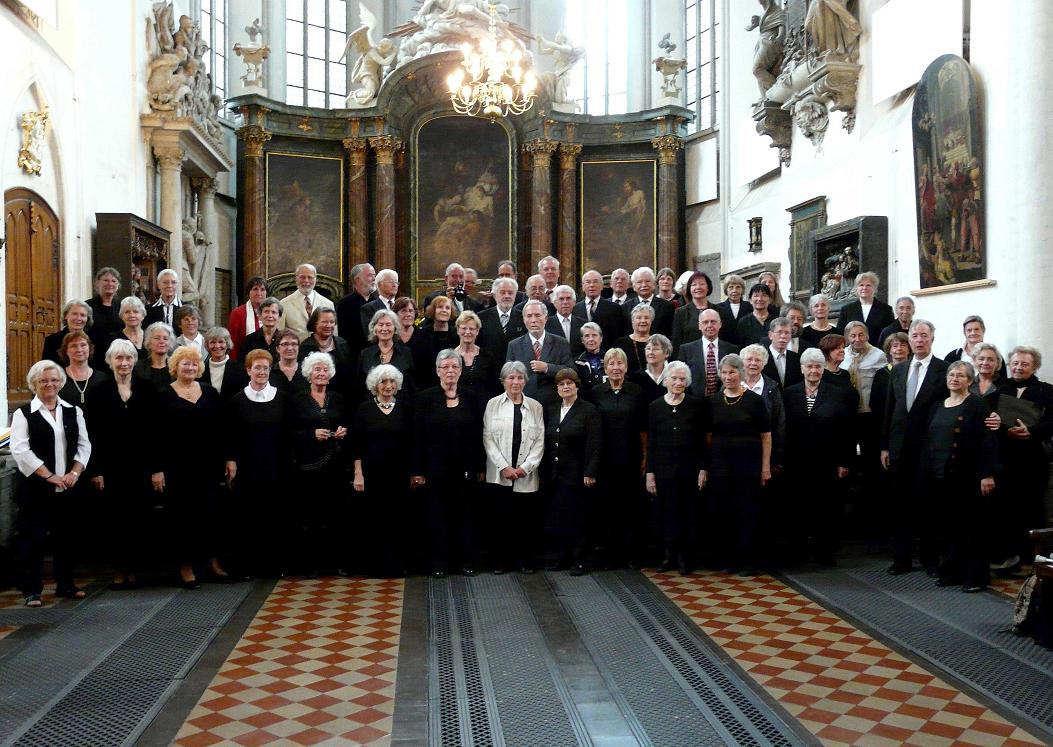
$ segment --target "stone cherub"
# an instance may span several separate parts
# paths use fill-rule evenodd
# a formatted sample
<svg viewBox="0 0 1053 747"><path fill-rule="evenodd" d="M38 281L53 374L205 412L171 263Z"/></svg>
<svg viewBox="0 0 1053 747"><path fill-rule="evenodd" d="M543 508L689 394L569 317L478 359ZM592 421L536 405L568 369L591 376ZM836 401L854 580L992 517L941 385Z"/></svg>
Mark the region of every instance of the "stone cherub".
<svg viewBox="0 0 1053 747"><path fill-rule="evenodd" d="M375 47L370 40L368 26L362 25L349 35L341 59L345 57L354 49L360 56L352 71L352 83L354 87L347 96L347 103L366 104L375 98L386 70L396 59L398 49L392 40L384 36Z"/></svg>
<svg viewBox="0 0 1053 747"><path fill-rule="evenodd" d="M761 16L752 15L750 24L746 27L746 31L759 30L759 37L755 47L752 72L757 81L760 92L760 102L765 101L767 92L774 84L780 72L784 51L785 33L785 14L777 0L758 0L763 9Z"/></svg>
<svg viewBox="0 0 1053 747"><path fill-rule="evenodd" d="M545 72L540 77L541 82L547 91L553 103L573 105L574 103L569 94L570 73L574 66L585 57L585 47L575 47L569 40L564 32L559 31L551 41L547 40L540 34L534 35L538 45L538 52L542 55L549 55L554 56L555 71Z"/></svg>

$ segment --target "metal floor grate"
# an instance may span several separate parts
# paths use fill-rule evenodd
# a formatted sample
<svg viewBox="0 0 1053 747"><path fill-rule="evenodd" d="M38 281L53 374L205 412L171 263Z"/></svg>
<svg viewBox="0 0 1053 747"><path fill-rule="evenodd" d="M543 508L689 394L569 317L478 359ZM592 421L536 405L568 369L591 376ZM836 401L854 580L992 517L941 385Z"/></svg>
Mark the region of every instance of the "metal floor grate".
<svg viewBox="0 0 1053 747"><path fill-rule="evenodd" d="M887 561L864 559L821 572L797 571L782 574L784 579L825 605L875 631L955 680L963 683L1040 731L1046 739L1053 740L1053 651L1044 649L1025 636L1018 636L1010 630L1012 601L994 594L963 594L956 588L940 588L921 572L893 577L884 572Z"/></svg>

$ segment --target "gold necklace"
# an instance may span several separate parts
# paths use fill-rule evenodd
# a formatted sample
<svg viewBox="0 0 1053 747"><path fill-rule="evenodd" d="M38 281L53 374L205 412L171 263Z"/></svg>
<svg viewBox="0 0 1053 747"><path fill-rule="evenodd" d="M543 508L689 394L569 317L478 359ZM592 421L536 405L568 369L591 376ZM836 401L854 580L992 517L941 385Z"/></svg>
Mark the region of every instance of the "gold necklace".
<svg viewBox="0 0 1053 747"><path fill-rule="evenodd" d="M724 390L723 395L724 402L729 406L733 406L737 404L741 401L744 394L744 391L736 397L730 400L727 393L727 390Z"/></svg>

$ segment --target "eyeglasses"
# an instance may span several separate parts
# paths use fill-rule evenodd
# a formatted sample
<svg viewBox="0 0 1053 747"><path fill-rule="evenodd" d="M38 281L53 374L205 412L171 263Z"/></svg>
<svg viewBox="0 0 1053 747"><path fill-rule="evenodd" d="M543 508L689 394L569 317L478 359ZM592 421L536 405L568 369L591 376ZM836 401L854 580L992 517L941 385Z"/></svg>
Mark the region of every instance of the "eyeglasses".
<svg viewBox="0 0 1053 747"><path fill-rule="evenodd" d="M288 341L279 343L278 347L298 347L299 343L297 342Z"/></svg>

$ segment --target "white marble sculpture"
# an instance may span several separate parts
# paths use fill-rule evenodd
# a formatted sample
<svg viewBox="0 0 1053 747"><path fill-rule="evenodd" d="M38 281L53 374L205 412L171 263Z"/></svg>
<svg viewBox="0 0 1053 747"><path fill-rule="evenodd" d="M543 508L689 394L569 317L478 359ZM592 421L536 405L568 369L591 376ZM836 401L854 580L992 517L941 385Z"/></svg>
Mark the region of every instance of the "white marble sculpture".
<svg viewBox="0 0 1053 747"><path fill-rule="evenodd" d="M844 0L813 0L808 9L805 21L805 27L811 38L819 59L833 59L854 62L858 59L858 44L862 31L861 25L846 7Z"/></svg>
<svg viewBox="0 0 1053 747"><path fill-rule="evenodd" d="M661 98L661 103L672 103L677 104L681 103L681 89L679 79L679 72L686 68L686 59L678 59L671 56L677 45L670 40L671 33L666 33L659 42L657 46L666 53L652 60L656 70L662 75Z"/></svg>
<svg viewBox="0 0 1053 747"><path fill-rule="evenodd" d="M477 48L489 35L489 4L483 0L426 0L412 20L394 29L389 36L402 38L397 55L396 68L413 60L443 51L461 51L462 45L467 44ZM508 21L509 7L504 4L496 4L496 31L502 39L511 39L523 56L528 59L530 55L522 40L532 38L528 31Z"/></svg>
<svg viewBox="0 0 1053 747"><path fill-rule="evenodd" d="M752 71L757 81L760 92L759 102L765 101L768 91L774 84L781 69L784 50L785 28L785 13L777 0L758 0L763 9L761 16L754 15L746 28L747 32L759 28L759 36L755 47Z"/></svg>
<svg viewBox="0 0 1053 747"><path fill-rule="evenodd" d="M538 46L538 52L542 55L554 57L554 70L542 73L539 77L540 83L548 94L555 110L575 113L579 108L569 94L569 87L571 71L585 56L585 47L575 47L569 40L564 32L559 31L553 40L547 40L540 33L534 36Z"/></svg>
<svg viewBox="0 0 1053 747"><path fill-rule="evenodd" d="M234 45L233 50L246 63L246 72L240 77L246 87L264 87L263 68L263 61L269 57L270 48L262 41L262 27L258 18L252 24L244 29L250 36L250 43L245 45L238 43Z"/></svg>
<svg viewBox="0 0 1053 747"><path fill-rule="evenodd" d="M349 35L341 58L348 56L352 49L358 52L359 56L352 71L352 88L346 98L347 107L360 106L371 104L375 99L381 83L389 68L396 58L397 48L394 42L385 36L377 45L373 45L369 37L369 27L362 25Z"/></svg>

